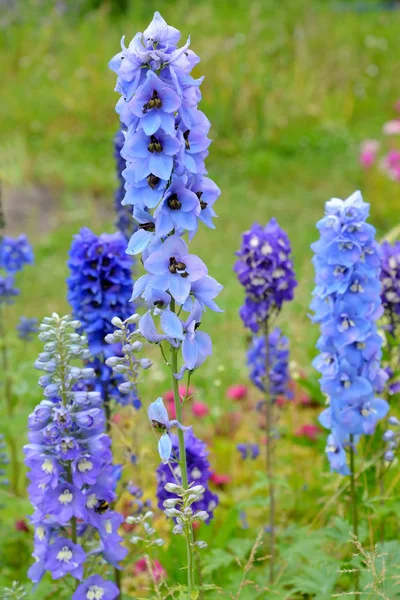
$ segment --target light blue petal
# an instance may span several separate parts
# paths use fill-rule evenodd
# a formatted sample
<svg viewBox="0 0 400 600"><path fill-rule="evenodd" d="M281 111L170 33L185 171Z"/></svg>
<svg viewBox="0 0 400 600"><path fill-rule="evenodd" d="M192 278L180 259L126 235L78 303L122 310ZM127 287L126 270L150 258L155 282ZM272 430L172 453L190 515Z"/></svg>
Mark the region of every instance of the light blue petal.
<svg viewBox="0 0 400 600"><path fill-rule="evenodd" d="M172 450L172 444L169 436L168 433L164 433L161 437L158 443L158 451L163 464L167 464L170 458Z"/></svg>
<svg viewBox="0 0 400 600"><path fill-rule="evenodd" d="M184 339L183 333L182 324L180 320L175 313L169 310L164 310L161 315L161 325L163 330L168 336L179 339Z"/></svg>

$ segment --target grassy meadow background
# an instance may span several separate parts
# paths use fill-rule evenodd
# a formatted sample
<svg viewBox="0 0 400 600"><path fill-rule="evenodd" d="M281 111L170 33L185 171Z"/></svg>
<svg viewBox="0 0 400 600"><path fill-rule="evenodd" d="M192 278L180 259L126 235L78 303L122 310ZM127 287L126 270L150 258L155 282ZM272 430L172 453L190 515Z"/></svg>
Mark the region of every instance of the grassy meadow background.
<svg viewBox="0 0 400 600"><path fill-rule="evenodd" d="M231 270L242 232L255 221L266 223L273 215L290 236L298 282L296 297L279 318L281 327L290 338L292 358L308 373L317 331L307 316L313 282L310 243L318 237L314 225L323 213L324 202L332 196L346 197L359 187L371 206L371 220L382 235L400 221L399 187L378 172L364 173L357 162L360 141L380 135L383 122L394 116L393 105L400 95L400 10L383 10L374 2L330 2L326 0L134 0L125 15L113 14L106 4L92 11L84 3L20 0L0 8L0 62L2 66L0 114L0 167L7 234L27 233L34 246L36 261L17 278L22 294L6 317L11 331L20 315L42 317L54 311L68 313L66 294L67 258L72 236L84 225L99 233L113 230L115 177L112 140L117 128L115 76L108 68L108 61L119 49L120 38L125 34L128 41L148 24L157 9L167 21L181 30L183 41L190 33L193 50L202 58L194 73L205 77L201 107L212 123L212 144L207 164L210 175L223 190L217 206L216 230L200 229L191 248L208 264L209 272L225 286L219 300L224 314L207 313L203 325L213 338L214 355L192 379L202 399L209 404L215 421L229 405L223 394L229 384L248 381L245 362L246 334L237 313L244 295ZM13 431L22 447L28 414L41 397L33 364L41 343L14 342L12 353L15 391L19 398L16 415L11 423L1 411L0 432ZM305 459L293 496L281 502L291 516L308 523L311 499L319 495ZM141 392L146 405L171 386L160 365L155 367L147 376ZM0 492L0 503L6 503L5 522L29 513L21 474L18 500L8 498L7 490ZM222 446L217 468L228 471L232 460ZM338 486L327 473L321 444L320 466L324 465L323 486ZM305 499L300 493L305 479L315 492ZM146 452L156 461L152 447ZM287 463L294 461L288 449Z"/></svg>

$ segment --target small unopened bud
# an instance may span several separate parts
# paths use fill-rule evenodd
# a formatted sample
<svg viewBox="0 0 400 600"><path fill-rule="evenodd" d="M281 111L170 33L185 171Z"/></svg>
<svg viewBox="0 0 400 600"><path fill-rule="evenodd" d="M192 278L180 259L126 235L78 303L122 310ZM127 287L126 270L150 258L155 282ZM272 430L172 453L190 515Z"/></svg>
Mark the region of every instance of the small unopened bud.
<svg viewBox="0 0 400 600"><path fill-rule="evenodd" d="M142 541L142 538L141 538L137 536L134 536L130 538L130 540L132 544L136 544L141 541Z"/></svg>
<svg viewBox="0 0 400 600"><path fill-rule="evenodd" d="M152 361L150 359L146 358L143 358L139 360L140 367L145 370L149 369L152 365Z"/></svg>
<svg viewBox="0 0 400 600"><path fill-rule="evenodd" d="M113 368L117 366L121 362L121 358L117 357L110 357L106 359L105 363L108 367Z"/></svg>
<svg viewBox="0 0 400 600"><path fill-rule="evenodd" d="M198 496L199 496L205 493L205 487L201 485L197 485L190 488L189 488L188 492L190 492L190 494L194 494Z"/></svg>
<svg viewBox="0 0 400 600"><path fill-rule="evenodd" d="M135 387L133 383L131 382L122 382L118 387L118 389L121 393L126 394L130 393L131 391L135 389Z"/></svg>
<svg viewBox="0 0 400 600"><path fill-rule="evenodd" d="M388 462L393 462L393 461L395 457L393 452L391 451L387 451L384 456L384 460Z"/></svg>
<svg viewBox="0 0 400 600"><path fill-rule="evenodd" d="M170 509L165 509L165 511L164 511L166 515L167 516L171 518L180 517L182 516L182 513L176 509L174 508Z"/></svg>
<svg viewBox="0 0 400 600"><path fill-rule="evenodd" d="M156 539L153 543L154 545L159 546L160 546L160 547L164 545L164 540L160 538Z"/></svg>
<svg viewBox="0 0 400 600"><path fill-rule="evenodd" d="M383 435L383 439L384 441L388 441L392 440L395 436L395 435L394 431L390 430L387 430Z"/></svg>
<svg viewBox="0 0 400 600"><path fill-rule="evenodd" d="M193 515L195 520L205 521L209 518L209 514L205 511L199 511Z"/></svg>
<svg viewBox="0 0 400 600"><path fill-rule="evenodd" d="M171 493L176 493L174 494L182 495L183 491L184 491L182 487L182 486L176 484L171 482L168 482L164 487L165 490Z"/></svg>
<svg viewBox="0 0 400 600"><path fill-rule="evenodd" d="M205 549L209 546L208 545L205 541L200 541L202 540L198 541L197 541L192 544L193 546L198 548L201 549Z"/></svg>
<svg viewBox="0 0 400 600"><path fill-rule="evenodd" d="M183 529L182 525L178 524L177 526L176 524L172 531L173 534L176 535L181 535L183 533Z"/></svg>
<svg viewBox="0 0 400 600"><path fill-rule="evenodd" d="M139 524L141 521L141 517L128 516L126 519L126 523L131 524Z"/></svg>
<svg viewBox="0 0 400 600"><path fill-rule="evenodd" d="M138 341L135 341L131 346L132 352L139 352L142 350L143 346L142 342Z"/></svg>
<svg viewBox="0 0 400 600"><path fill-rule="evenodd" d="M154 515L154 512L152 511L147 511L144 516L143 519L144 520L149 520L153 519Z"/></svg>
<svg viewBox="0 0 400 600"><path fill-rule="evenodd" d="M393 426L400 426L400 422L398 418L394 416L390 416L388 420L388 423Z"/></svg>
<svg viewBox="0 0 400 600"><path fill-rule="evenodd" d="M131 324L135 323L140 319L140 315L136 313L132 315L124 322Z"/></svg>
<svg viewBox="0 0 400 600"><path fill-rule="evenodd" d="M118 341L117 340L114 336L114 335L110 333L111 334L107 334L104 339L105 339L106 343L110 344L114 344Z"/></svg>
<svg viewBox="0 0 400 600"><path fill-rule="evenodd" d="M111 323L116 327L123 329L124 325L123 321L118 317L116 316L111 319Z"/></svg>
<svg viewBox="0 0 400 600"><path fill-rule="evenodd" d="M174 508L176 504L180 501L179 498L172 498L164 501L163 504L164 508Z"/></svg>

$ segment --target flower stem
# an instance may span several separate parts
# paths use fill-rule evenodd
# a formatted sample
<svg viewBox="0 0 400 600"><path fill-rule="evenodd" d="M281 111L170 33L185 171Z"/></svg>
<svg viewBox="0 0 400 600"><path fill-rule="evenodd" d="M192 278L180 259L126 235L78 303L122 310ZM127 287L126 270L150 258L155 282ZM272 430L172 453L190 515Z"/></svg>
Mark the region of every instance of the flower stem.
<svg viewBox="0 0 400 600"><path fill-rule="evenodd" d="M182 407L180 399L179 388L178 382L174 375L178 372L178 349L171 346L170 355L170 364L172 373L172 377L174 397L174 402L177 420L182 423ZM184 434L182 430L178 428L179 454L182 486L185 490L188 489L188 478ZM190 525L186 534L187 555L188 569L187 577L188 581L188 590L189 594L192 592L194 579L193 567L192 544L194 538L192 525ZM171 310L175 313L175 302L172 298L171 303Z"/></svg>
<svg viewBox="0 0 400 600"><path fill-rule="evenodd" d="M352 520L353 534L358 540L358 508L356 491L355 476L355 459L354 440L354 436L350 434L350 467L351 473L350 477L351 483L351 493L352 515ZM354 590L357 594L359 591L359 570L356 570L355 577Z"/></svg>
<svg viewBox="0 0 400 600"><path fill-rule="evenodd" d="M12 391L11 378L9 367L8 352L6 334L6 326L7 318L5 306L0 306L0 339L1 347L2 367L4 390L4 394L8 417L12 417L13 411Z"/></svg>
<svg viewBox="0 0 400 600"><path fill-rule="evenodd" d="M266 372L264 384L265 391L266 413L266 451L267 473L269 489L270 508L269 512L270 546L269 580L272 585L274 578L275 548L275 489L273 475L273 434L272 436L274 418L273 405L273 400L270 391L270 369L271 365L270 354L269 331L269 324L267 319L264 328L266 351Z"/></svg>

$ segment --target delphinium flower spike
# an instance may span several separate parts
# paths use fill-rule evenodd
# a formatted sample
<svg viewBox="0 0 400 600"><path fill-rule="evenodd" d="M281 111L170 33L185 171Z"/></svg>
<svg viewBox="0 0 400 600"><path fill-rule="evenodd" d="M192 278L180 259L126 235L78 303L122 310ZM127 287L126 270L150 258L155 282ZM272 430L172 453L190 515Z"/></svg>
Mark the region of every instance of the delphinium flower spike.
<svg viewBox="0 0 400 600"><path fill-rule="evenodd" d="M255 383L264 392L266 409L266 429L267 433L266 456L270 506L269 517L270 545L270 583L274 578L275 544L275 488L273 478L274 407L279 384L284 389L287 382L287 342L278 329L271 330L272 323L280 312L284 303L293 299L294 291L297 284L291 258L291 246L287 234L280 227L275 219L271 219L269 223L264 227L256 223L243 234L241 248L237 253L238 259L234 266L239 282L245 287L245 301L240 310L240 315L245 325L255 334L248 355L248 363L251 369L251 377Z"/></svg>
<svg viewBox="0 0 400 600"><path fill-rule="evenodd" d="M122 39L122 50L110 62L110 68L118 74L116 90L122 95L116 106L126 135L121 153L127 164L123 172L126 193L123 202L133 207L133 216L139 227L129 241L127 252L134 255L142 252L142 260L146 273L136 281L131 299L142 298L147 310L138 323L139 331L146 340L159 345L164 359L172 372L177 422L182 423L182 408L178 388L178 380L198 369L212 352L211 340L207 333L199 330L205 308L220 311L214 300L222 288L208 273L207 266L198 256L191 254L183 236L190 242L201 224L214 229L214 204L221 191L207 175L204 160L208 154L210 122L198 108L202 78L194 79L190 72L200 60L189 47L189 41L179 49L180 32L170 27L157 11L150 25L143 33L137 33L127 48ZM178 428L179 454L182 490L186 493L189 487L184 432ZM193 589L193 535L189 521L186 528L188 553L188 586L190 594ZM183 364L178 366L178 349L182 349Z"/></svg>
<svg viewBox="0 0 400 600"><path fill-rule="evenodd" d="M330 431L326 448L326 453L332 470L344 475L351 475L353 508L353 529L357 536L357 504L354 471L355 447L361 435L372 435L378 421L384 417L388 410L388 403L377 395L383 391L387 375L380 367L382 339L377 330L377 321L382 314L379 247L375 239L375 228L366 222L369 212L369 205L363 201L361 193L357 191L345 200L334 198L325 204L325 215L317 224L320 234L320 240L312 245L315 255L313 259L316 273L316 285L311 307L314 312L313 321L319 323L321 332L317 347L320 353L312 364L321 374L321 389L328 396L329 406L320 416L320 423ZM346 459L346 448L350 453L350 469Z"/></svg>
<svg viewBox="0 0 400 600"><path fill-rule="evenodd" d="M90 357L86 338L77 333L82 324L70 316L60 317L54 313L51 317L45 318L40 326L39 338L44 342L44 349L34 366L46 373L38 380L45 397L29 417L29 443L24 447L25 463L29 469L28 477L31 481L28 490L34 510L31 520L35 527L34 550L35 564L29 569L29 578L38 584L46 571L50 571L54 580L70 576L79 581L83 580L85 564L90 571L97 556L117 570L127 551L120 545L121 538L117 532L124 518L109 507L115 498L116 483L110 447L112 442L105 432L105 418L101 395L97 392L75 391L76 382L95 376L92 368L75 366L77 359L86 362ZM73 599L89 598L115 598L119 592L115 585L98 576L90 577L76 589Z"/></svg>
<svg viewBox="0 0 400 600"><path fill-rule="evenodd" d="M68 299L73 311L74 317L80 320L83 332L87 335L89 348L93 357L87 366L95 369L97 377L95 382L82 382L83 389L92 389L92 385L101 392L109 421L110 401L114 400L123 405L131 404L137 408L141 405L134 389L130 394L121 394L117 388L122 381L121 374L115 373L105 363L107 357L121 353L121 343L117 342L111 347L105 342L105 337L113 331L112 318L116 316L124 320L130 316L134 306L129 301L132 291L132 259L125 254L126 240L121 233L95 235L89 228L83 228L75 237L71 246L69 262L70 274L68 281Z"/></svg>

